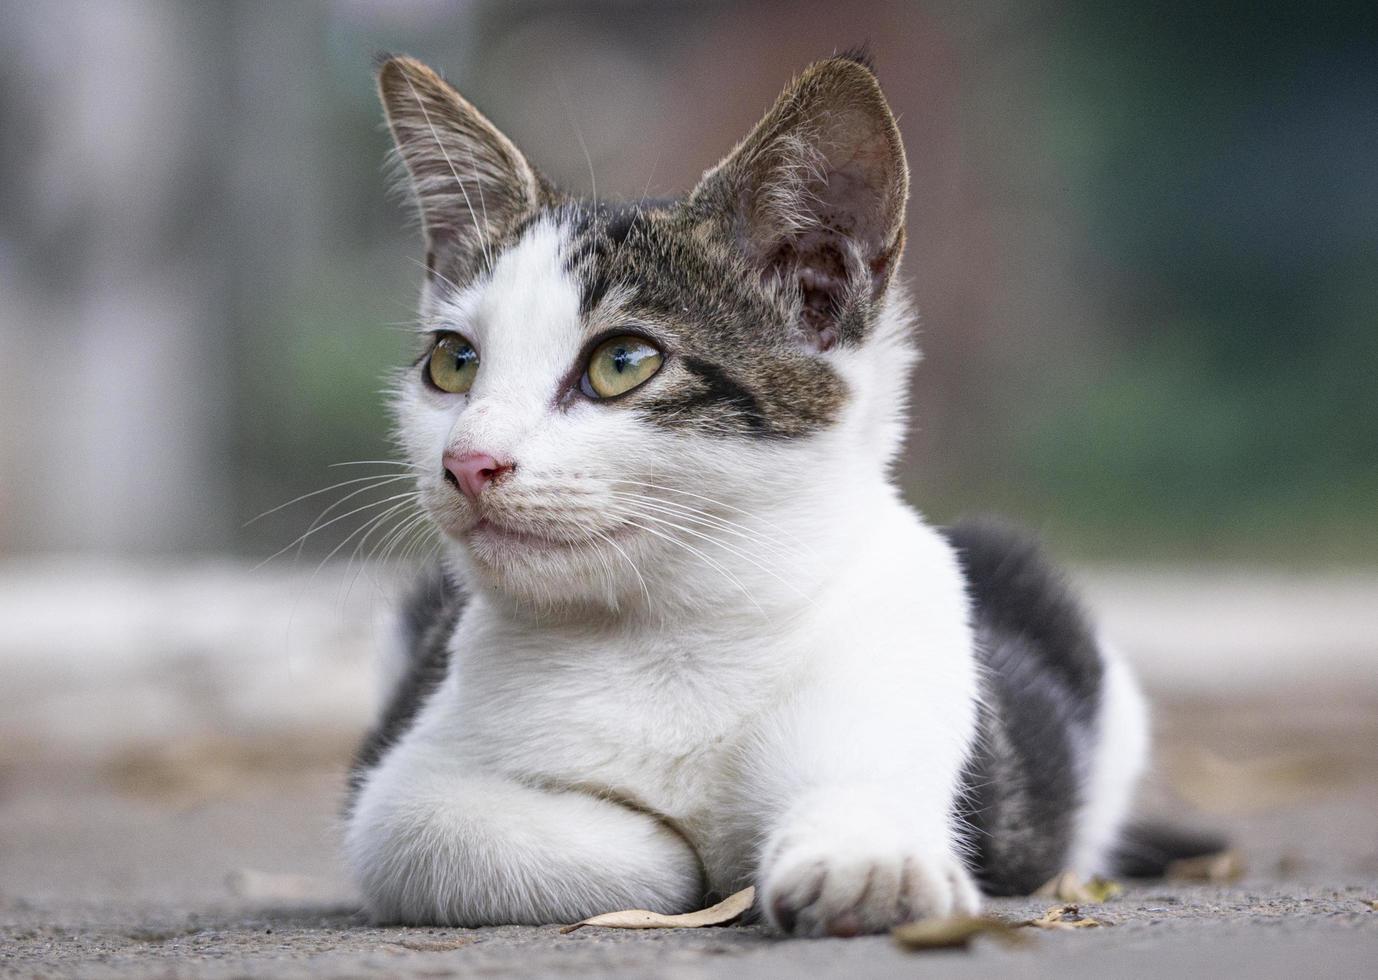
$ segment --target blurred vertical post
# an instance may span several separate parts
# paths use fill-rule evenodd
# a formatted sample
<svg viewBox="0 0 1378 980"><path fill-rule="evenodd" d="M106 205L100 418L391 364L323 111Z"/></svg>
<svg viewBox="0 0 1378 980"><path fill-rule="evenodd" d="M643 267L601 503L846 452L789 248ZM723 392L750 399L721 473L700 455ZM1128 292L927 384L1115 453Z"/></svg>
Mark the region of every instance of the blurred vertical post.
<svg viewBox="0 0 1378 980"><path fill-rule="evenodd" d="M0 163L5 209L3 248L5 291L0 318L6 361L3 412L7 461L0 515L0 548L161 553L223 544L229 480L223 469L230 366L223 354L227 247L221 228L224 204L212 172L226 149L224 124L216 110L226 78L226 54L213 40L223 34L226 10L218 5L177 6L151 2L8 4L3 12L6 149Z"/></svg>

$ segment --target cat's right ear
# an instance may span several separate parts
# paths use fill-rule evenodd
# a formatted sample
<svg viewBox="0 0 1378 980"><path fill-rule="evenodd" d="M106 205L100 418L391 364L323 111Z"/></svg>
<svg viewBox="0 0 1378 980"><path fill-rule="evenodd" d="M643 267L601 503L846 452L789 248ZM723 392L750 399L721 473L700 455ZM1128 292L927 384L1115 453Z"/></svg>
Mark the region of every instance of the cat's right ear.
<svg viewBox="0 0 1378 980"><path fill-rule="evenodd" d="M511 141L432 69L410 57L381 58L377 75L379 93L398 154L405 165L427 237L427 268L429 276L459 281L491 263L494 242L539 206L548 191L545 182Z"/></svg>

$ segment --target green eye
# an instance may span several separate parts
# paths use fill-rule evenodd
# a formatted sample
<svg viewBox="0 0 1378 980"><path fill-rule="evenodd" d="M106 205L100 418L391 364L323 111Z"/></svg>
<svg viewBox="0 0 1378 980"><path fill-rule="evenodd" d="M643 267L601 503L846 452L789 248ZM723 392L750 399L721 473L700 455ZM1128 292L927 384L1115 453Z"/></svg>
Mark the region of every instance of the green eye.
<svg viewBox="0 0 1378 980"><path fill-rule="evenodd" d="M444 333L439 335L429 357L428 370L430 380L440 390L451 393L463 393L468 391L473 384L477 373L479 358L477 352L469 341L457 333Z"/></svg>
<svg viewBox="0 0 1378 980"><path fill-rule="evenodd" d="M634 336L618 336L610 339L599 345L590 356L582 386L588 396L598 398L611 398L625 393L644 383L656 374L663 362L663 354L647 340Z"/></svg>

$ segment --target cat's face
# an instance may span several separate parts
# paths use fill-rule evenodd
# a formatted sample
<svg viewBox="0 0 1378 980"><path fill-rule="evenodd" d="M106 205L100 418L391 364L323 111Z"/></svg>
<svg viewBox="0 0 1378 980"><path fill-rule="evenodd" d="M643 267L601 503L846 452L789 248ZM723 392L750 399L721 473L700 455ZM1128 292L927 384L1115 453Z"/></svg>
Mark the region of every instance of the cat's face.
<svg viewBox="0 0 1378 980"><path fill-rule="evenodd" d="M427 228L428 247L419 359L398 378L394 407L401 444L416 470L423 503L473 579L521 601L623 608L673 593L677 602L711 601L716 588L750 589L753 576L788 576L808 528L844 505L850 481L880 475L898 445L905 378L913 356L903 304L889 285L902 243L906 172L893 122L869 70L849 60L825 62L804 74L747 140L682 200L607 206L572 200L551 189L504 136L423 65L394 58L380 70L380 89Z"/></svg>

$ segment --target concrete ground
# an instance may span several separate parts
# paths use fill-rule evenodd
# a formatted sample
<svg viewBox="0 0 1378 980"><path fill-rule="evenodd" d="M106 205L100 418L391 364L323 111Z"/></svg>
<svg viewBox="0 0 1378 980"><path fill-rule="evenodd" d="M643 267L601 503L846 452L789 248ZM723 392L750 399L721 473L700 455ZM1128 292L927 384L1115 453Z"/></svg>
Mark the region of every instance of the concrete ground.
<svg viewBox="0 0 1378 980"><path fill-rule="evenodd" d="M119 738L125 729L99 720L102 705L116 720L123 704L135 733L175 716L148 692L127 694L114 674L103 681L104 701L70 700L81 676L69 660L49 678L39 663L57 663L58 653L44 661L40 644L7 661L0 641L0 977L869 976L1058 977L1211 976L1359 978L1378 975L1378 677L1293 671L1286 681L1197 688L1157 675L1159 768L1144 807L1185 823L1225 830L1248 867L1234 883L1163 881L1129 886L1123 896L1082 911L1106 925L1063 932L1023 929L1028 941L1011 947L983 937L965 950L907 952L888 939L783 941L762 927L626 932L591 928L562 936L554 927L479 930L369 928L341 871L334 823L350 735L363 719L324 709L319 692L307 722L296 728L245 722L225 689L241 682L222 672L214 683L182 662L159 662L177 696L203 705L215 723L198 727L178 715L173 736ZM1039 916L1052 899L992 902L990 913L1016 922ZM130 692L144 691L148 674L122 673ZM78 742L31 733L82 731Z"/></svg>

